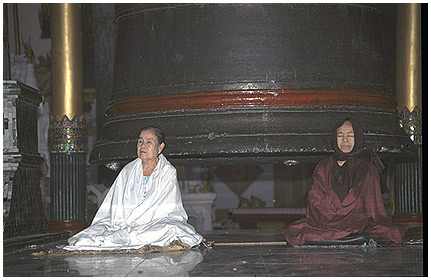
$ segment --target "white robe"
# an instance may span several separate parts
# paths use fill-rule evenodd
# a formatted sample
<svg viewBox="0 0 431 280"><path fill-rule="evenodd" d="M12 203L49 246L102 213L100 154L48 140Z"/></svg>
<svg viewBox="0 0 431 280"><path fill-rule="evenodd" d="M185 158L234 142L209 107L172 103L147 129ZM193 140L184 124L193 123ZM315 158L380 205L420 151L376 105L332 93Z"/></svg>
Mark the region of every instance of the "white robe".
<svg viewBox="0 0 431 280"><path fill-rule="evenodd" d="M191 246L198 245L202 240L202 236L196 232L194 228L186 222L188 217L183 207L180 190L178 184L176 170L161 153L158 162L146 185L147 193L144 199L142 160L138 158L127 164L121 171L114 182L97 212L90 226L68 239L69 245L63 248L67 250L104 250L127 249L137 249L146 245L167 246L176 239Z"/></svg>

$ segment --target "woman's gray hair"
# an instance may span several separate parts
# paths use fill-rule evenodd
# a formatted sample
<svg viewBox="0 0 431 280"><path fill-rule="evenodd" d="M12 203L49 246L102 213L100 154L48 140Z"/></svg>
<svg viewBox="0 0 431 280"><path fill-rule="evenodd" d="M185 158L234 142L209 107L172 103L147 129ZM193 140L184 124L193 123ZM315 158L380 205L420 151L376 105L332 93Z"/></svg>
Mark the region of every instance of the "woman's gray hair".
<svg viewBox="0 0 431 280"><path fill-rule="evenodd" d="M151 131L156 137L159 143L159 145L163 143L167 144L166 143L165 134L160 128L153 126L146 126L142 128L141 128L138 134L138 139L140 135L143 131Z"/></svg>

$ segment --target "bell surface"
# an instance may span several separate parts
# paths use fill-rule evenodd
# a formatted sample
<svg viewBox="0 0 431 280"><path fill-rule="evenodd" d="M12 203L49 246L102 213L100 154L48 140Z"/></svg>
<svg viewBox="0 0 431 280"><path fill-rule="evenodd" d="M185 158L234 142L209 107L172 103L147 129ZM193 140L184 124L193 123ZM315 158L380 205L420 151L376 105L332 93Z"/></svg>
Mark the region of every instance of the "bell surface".
<svg viewBox="0 0 431 280"><path fill-rule="evenodd" d="M167 143L164 153L175 165L203 165L284 163L287 159L316 160L331 153L330 136L336 120L347 117L356 118L364 127L366 146L384 156L401 155L409 150L412 144L400 126L396 103L393 96L393 86L389 62L393 57L384 44L382 17L386 5L358 4L181 4L116 4L116 44L114 68L113 91L99 139L90 156L90 163L126 162L136 157L136 142L139 128L150 125L157 126L166 133Z"/></svg>

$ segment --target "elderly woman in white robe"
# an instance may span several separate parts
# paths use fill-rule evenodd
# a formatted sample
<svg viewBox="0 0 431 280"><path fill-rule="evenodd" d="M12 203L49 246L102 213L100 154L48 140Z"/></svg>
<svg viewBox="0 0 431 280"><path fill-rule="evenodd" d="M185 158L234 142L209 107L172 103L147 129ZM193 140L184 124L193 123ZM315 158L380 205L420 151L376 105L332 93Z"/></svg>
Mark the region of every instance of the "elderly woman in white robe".
<svg viewBox="0 0 431 280"><path fill-rule="evenodd" d="M121 171L111 187L95 216L90 226L68 239L69 245L63 248L67 250L102 250L139 249L146 245L167 246L173 241L179 241L192 247L201 243L202 237L187 221L188 217L183 207L175 169L161 153L165 145L164 133L156 127L146 127L141 130L138 137L137 150L138 158L127 164Z"/></svg>

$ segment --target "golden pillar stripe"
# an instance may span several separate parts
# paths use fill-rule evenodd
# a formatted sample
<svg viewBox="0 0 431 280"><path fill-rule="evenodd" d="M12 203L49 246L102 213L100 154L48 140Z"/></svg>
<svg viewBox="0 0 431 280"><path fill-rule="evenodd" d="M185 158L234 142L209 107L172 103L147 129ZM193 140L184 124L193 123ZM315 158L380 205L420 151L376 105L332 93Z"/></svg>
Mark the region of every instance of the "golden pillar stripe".
<svg viewBox="0 0 431 280"><path fill-rule="evenodd" d="M82 47L81 8L80 4L72 4L52 4L52 22L51 26L52 48L52 65L53 69L52 73L53 85L53 111L52 115L60 120L65 114L70 119L83 114L83 91L82 62Z"/></svg>
<svg viewBox="0 0 431 280"><path fill-rule="evenodd" d="M398 109L401 110L404 106L411 112L414 110L415 106L422 108L422 85L421 81L422 77L421 68L421 3L410 3L408 4L397 4L397 34L396 55L397 59L396 78L396 97L398 104Z"/></svg>

